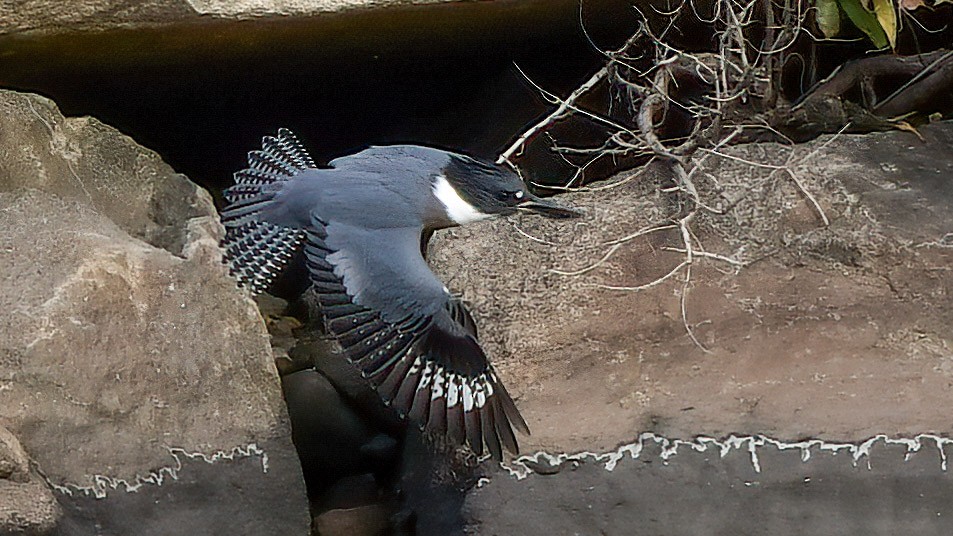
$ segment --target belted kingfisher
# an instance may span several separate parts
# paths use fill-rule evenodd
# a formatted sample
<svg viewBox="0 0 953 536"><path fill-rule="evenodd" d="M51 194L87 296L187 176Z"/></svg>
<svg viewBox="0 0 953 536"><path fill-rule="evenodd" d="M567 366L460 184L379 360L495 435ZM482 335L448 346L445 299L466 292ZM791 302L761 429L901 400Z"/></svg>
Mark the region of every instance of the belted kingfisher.
<svg viewBox="0 0 953 536"><path fill-rule="evenodd" d="M515 173L504 167L440 149L410 145L378 146L331 161L328 168L318 168L290 130L280 129L276 137L264 137L261 150L248 153L249 168L235 173L236 184L224 191L228 206L223 211L225 259L238 282L256 294L268 289L280 274L297 264L306 267L327 331L339 342L348 360L357 366L386 403L426 431L446 436L454 445L466 444L480 457L486 448L495 459L502 459L502 447L518 454L518 445L513 428L529 435L529 429L478 342L475 321L461 300L453 296L427 265L421 246L432 231L526 210L552 217L574 217L579 212L533 195Z"/></svg>

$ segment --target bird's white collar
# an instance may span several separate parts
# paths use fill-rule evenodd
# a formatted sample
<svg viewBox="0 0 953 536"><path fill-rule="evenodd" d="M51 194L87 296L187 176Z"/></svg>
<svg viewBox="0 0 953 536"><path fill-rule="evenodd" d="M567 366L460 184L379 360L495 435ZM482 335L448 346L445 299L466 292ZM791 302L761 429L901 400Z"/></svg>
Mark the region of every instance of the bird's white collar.
<svg viewBox="0 0 953 536"><path fill-rule="evenodd" d="M444 207L449 218L457 224L461 225L489 218L492 215L481 212L472 205L463 199L455 189L444 176L440 175L435 178L433 185L433 191L435 196L441 203Z"/></svg>

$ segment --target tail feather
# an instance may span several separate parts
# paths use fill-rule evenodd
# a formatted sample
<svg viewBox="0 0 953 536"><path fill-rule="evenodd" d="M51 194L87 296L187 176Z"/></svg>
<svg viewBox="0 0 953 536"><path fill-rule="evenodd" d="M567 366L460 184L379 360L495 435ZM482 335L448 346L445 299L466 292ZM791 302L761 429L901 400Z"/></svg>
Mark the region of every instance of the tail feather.
<svg viewBox="0 0 953 536"><path fill-rule="evenodd" d="M240 286L249 288L254 295L267 290L303 245L305 238L305 231L275 225L259 220L261 211L273 201L277 191L271 184L287 181L303 170L315 167L313 161L292 133L286 129L279 129L277 137L266 136L262 141L262 150L250 152L248 157L249 167L234 174L235 185L225 190L224 195L229 204L222 212L222 221L226 228L226 235L222 243L225 253L225 260Z"/></svg>

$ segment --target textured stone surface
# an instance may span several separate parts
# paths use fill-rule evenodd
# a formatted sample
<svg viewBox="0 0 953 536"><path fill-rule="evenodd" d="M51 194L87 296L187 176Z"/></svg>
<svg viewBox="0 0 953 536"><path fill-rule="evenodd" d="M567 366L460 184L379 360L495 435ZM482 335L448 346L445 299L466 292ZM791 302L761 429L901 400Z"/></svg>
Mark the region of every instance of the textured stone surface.
<svg viewBox="0 0 953 536"><path fill-rule="evenodd" d="M665 220L674 209L657 191L666 175L657 169L618 178L614 186L566 195L566 201L585 208L590 216L569 226L535 219L490 222L437 235L430 253L451 288L473 302L482 336L534 434L523 441L525 452L546 452L517 459L507 472L493 473L468 495L464 515L475 534L894 534L913 526L924 533L946 533L951 525L949 456L953 342L953 242L952 123L922 127L924 140L899 132L822 139L796 148L767 144L726 149L735 160L712 156L694 181L711 207L731 206L726 215L700 214L693 227L707 251L745 264L742 268L714 257L695 258L690 286L680 275L643 290L611 290L605 286L640 286L665 275L683 259L679 234L672 229L626 239ZM788 175L742 162L789 163L800 186ZM832 224L825 227L801 188L813 194ZM705 350L689 340L685 318ZM719 442L732 434L752 435ZM690 289L683 311L680 297Z"/></svg>
<svg viewBox="0 0 953 536"><path fill-rule="evenodd" d="M315 517L314 526L317 534L323 536L382 536L390 533L390 511L382 505L373 504L351 508L330 510Z"/></svg>
<svg viewBox="0 0 953 536"><path fill-rule="evenodd" d="M162 0L80 0L70 3L70 9L64 9L61 2L40 0L14 0L5 3L0 16L0 35L16 33L65 33L79 30L98 31L122 28L138 28L201 22L210 19L226 19L239 20L255 18L291 16L303 17L348 10L444 2L452 0Z"/></svg>
<svg viewBox="0 0 953 536"><path fill-rule="evenodd" d="M676 445L646 437L643 441L606 454L601 460L588 455L577 461L565 461L555 470L519 474L496 473L485 486L470 492L465 509L469 533L490 536L518 534L643 535L714 535L767 534L781 536L809 534L841 535L948 534L953 513L953 475L943 469L949 441L939 444L932 438L890 443L882 439L856 444L788 444L765 442L763 438L741 438L733 444L706 440Z"/></svg>
<svg viewBox="0 0 953 536"><path fill-rule="evenodd" d="M14 435L4 427L0 426L0 535L17 534L42 535L51 534L60 519L62 512L50 489L38 474L31 470L28 456Z"/></svg>
<svg viewBox="0 0 953 536"><path fill-rule="evenodd" d="M273 522L299 534L307 530L307 505L267 334L254 303L235 288L220 262L217 243L222 233L209 196L132 140L91 118L63 118L51 101L35 96L0 91L0 241L0 416L61 493L73 495L73 507L90 500L81 510L102 513L139 501L141 509L157 508L151 519L159 524L173 521L162 509L175 503L177 492L193 498L187 502L194 513L217 509L235 514L234 522L246 519L248 534ZM183 457L201 461L201 479L193 469L181 465ZM141 533L171 531L143 525ZM208 517L209 531L223 520ZM155 503L154 494L172 498ZM248 492L233 493L236 484Z"/></svg>
<svg viewBox="0 0 953 536"><path fill-rule="evenodd" d="M950 422L940 409L953 404L950 362L953 282L950 215L953 123L941 123L922 128L923 143L910 133L894 132L820 140L793 148L769 144L729 149L736 157L762 162L790 162L804 188L812 192L832 222L826 229L790 176L711 156L697 182L704 199L713 205L735 203L727 216L701 214L694 227L707 251L750 264L735 273L736 266L713 258L696 258L684 314L707 353L689 340L682 317L683 274L641 291L607 289L600 286L639 286L667 274L683 259L679 234L671 229L624 241L617 240L665 221L671 211L651 171L609 188L567 195L565 200L587 210L590 217L566 224L527 217L513 221L490 221L437 234L430 255L450 288L472 302L482 338L534 434L523 441L529 451L605 450L650 430L669 437L763 433L784 439L808 437L859 440L878 434L902 435L950 431ZM721 194L711 191L717 179Z"/></svg>
<svg viewBox="0 0 953 536"><path fill-rule="evenodd" d="M294 442L298 449L305 477L311 496L317 496L344 476L370 473L395 464L397 457L397 447L395 439L371 427L371 423L353 410L323 374L308 368L285 375L282 379L282 386L292 420ZM374 456L380 450L382 454Z"/></svg>

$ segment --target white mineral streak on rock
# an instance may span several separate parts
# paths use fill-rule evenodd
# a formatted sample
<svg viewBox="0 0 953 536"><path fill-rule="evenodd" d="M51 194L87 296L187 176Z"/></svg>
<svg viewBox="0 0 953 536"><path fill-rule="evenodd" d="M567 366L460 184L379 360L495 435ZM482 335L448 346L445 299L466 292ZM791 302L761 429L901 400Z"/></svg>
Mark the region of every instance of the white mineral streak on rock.
<svg viewBox="0 0 953 536"><path fill-rule="evenodd" d="M79 495L95 496L98 500L105 498L109 491L121 491L129 493L136 493L144 486L148 485L161 486L169 480L176 481L183 468L183 459L203 461L208 464L236 461L256 457L260 459L263 474L268 472L268 454L253 442L243 447L237 446L227 451L216 451L211 453L195 452L189 452L182 448L172 447L168 449L173 461L171 465L161 467L144 475L137 475L131 479L117 478L99 474L90 476L94 485L83 485L71 483L58 484L47 478L47 484L56 491L70 496Z"/></svg>
<svg viewBox="0 0 953 536"><path fill-rule="evenodd" d="M816 439L793 442L786 442L760 435L754 436L730 436L721 440L710 437L699 437L692 440L670 439L651 433L642 433L636 442L623 445L616 450L599 453L594 452L562 453L554 454L540 451L533 454L519 457L502 467L512 476L520 481L535 472L530 466L537 464L557 466L567 462L590 462L603 463L606 470L611 472L624 458L636 459L640 458L646 445L655 443L660 449L659 458L665 463L676 456L681 448L689 448L697 452L706 452L710 448L717 450L722 459L733 450L748 450L753 471L760 473L762 469L758 454L760 448L772 447L779 451L794 450L800 451L802 462L809 462L812 448L836 455L843 451L849 454L852 464L856 466L862 459L871 470L869 457L872 447L878 443L886 445L903 445L907 450L903 461L908 461L914 453L919 452L925 446L937 448L940 470L946 472L948 465L944 447L953 444L953 439L930 434L920 434L912 438L893 438L880 434L861 442L832 442Z"/></svg>

